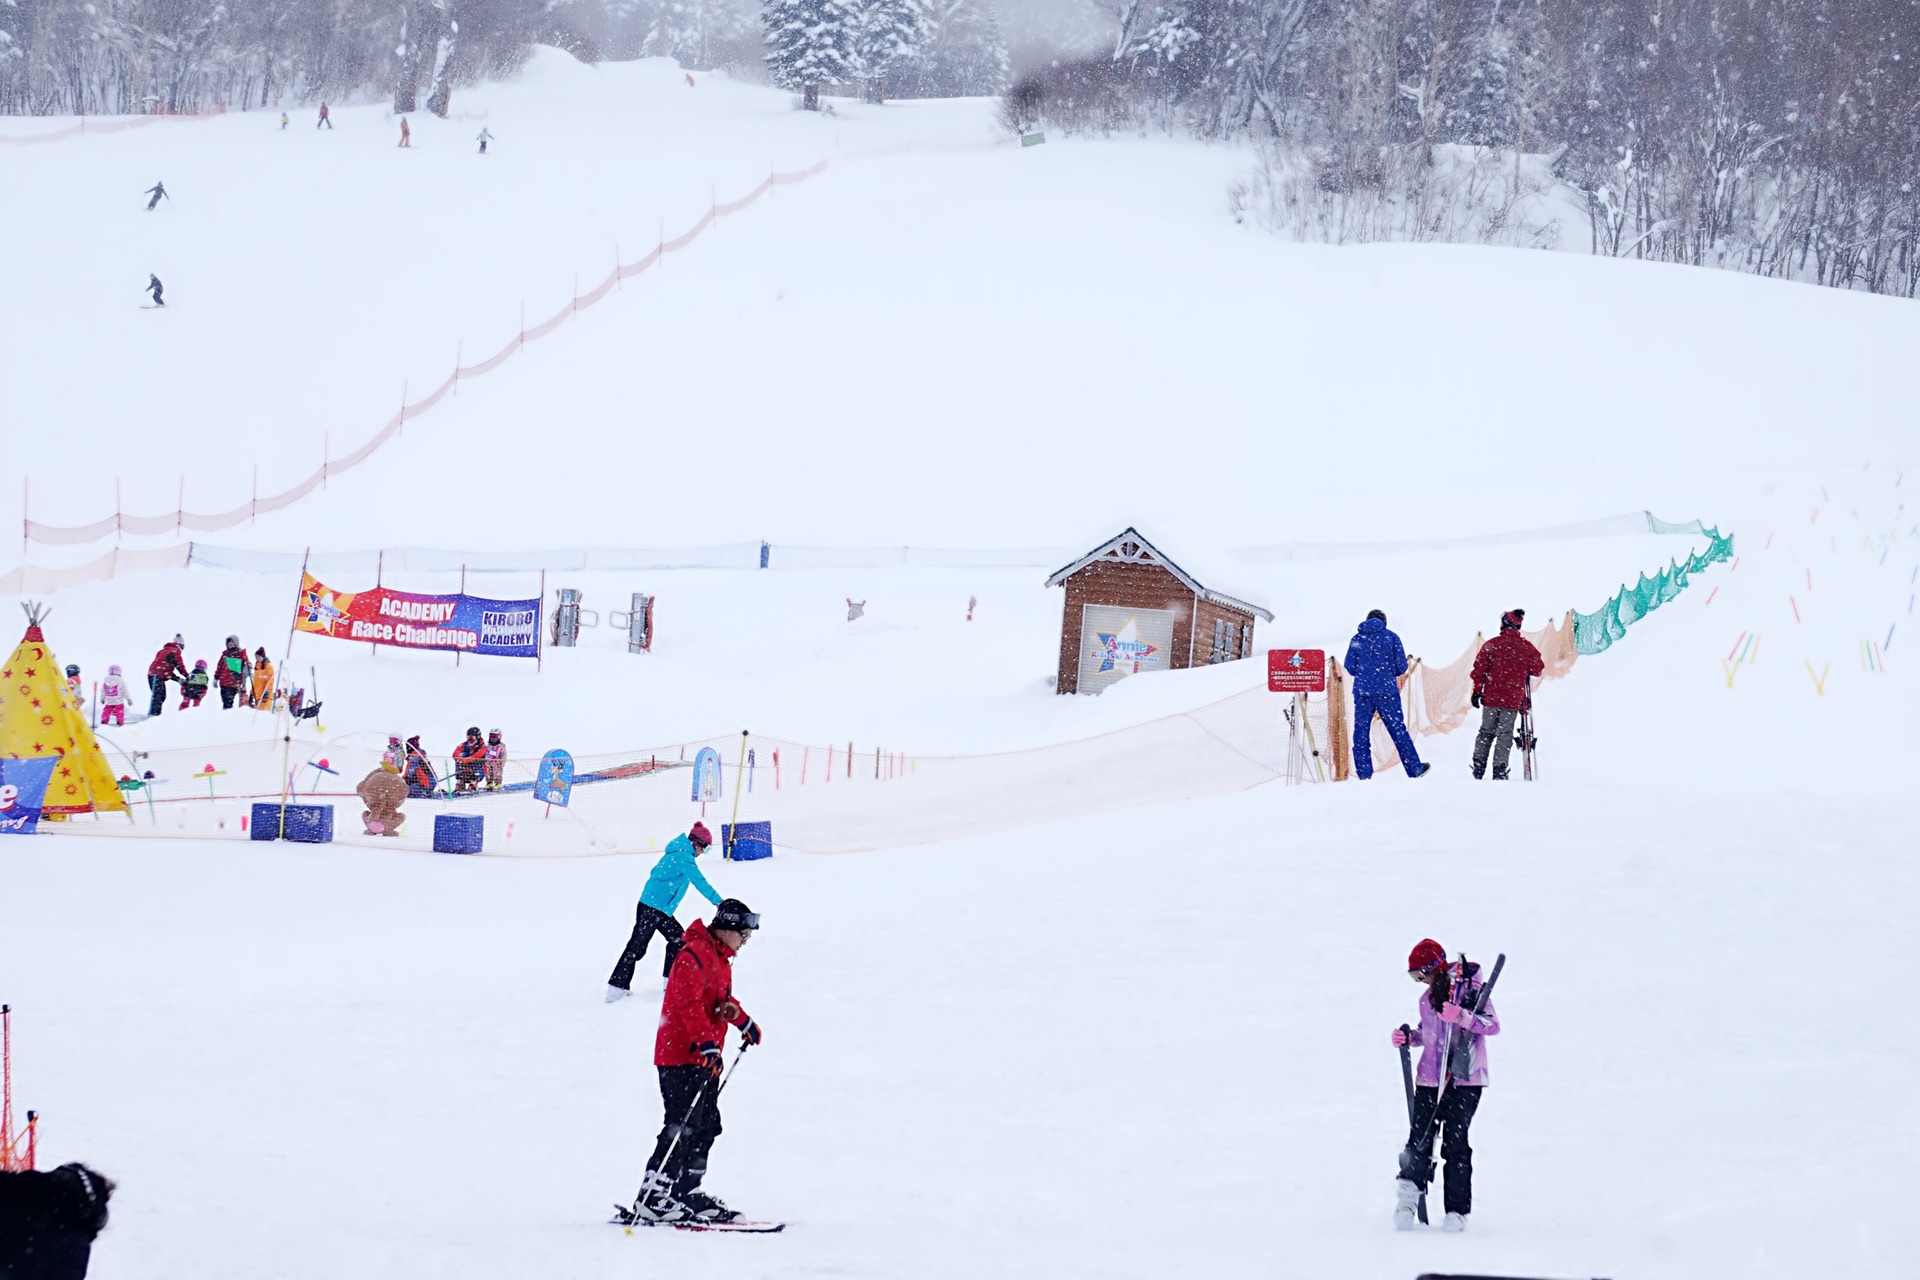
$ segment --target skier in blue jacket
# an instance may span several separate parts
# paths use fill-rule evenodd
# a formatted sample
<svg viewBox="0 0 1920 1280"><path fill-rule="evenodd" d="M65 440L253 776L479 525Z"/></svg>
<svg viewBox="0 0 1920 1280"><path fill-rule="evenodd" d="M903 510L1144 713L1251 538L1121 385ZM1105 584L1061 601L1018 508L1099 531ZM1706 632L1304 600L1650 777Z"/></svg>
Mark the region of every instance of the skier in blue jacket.
<svg viewBox="0 0 1920 1280"><path fill-rule="evenodd" d="M634 970L657 930L666 941L664 974L670 974L681 945L683 931L674 914L691 886L717 907L723 902L721 896L709 883L696 866L696 857L712 846L712 836L704 824L697 821L687 833L673 838L654 867L644 887L637 906L635 924L625 948L610 976L606 999L609 1004L629 996Z"/></svg>
<svg viewBox="0 0 1920 1280"><path fill-rule="evenodd" d="M1404 719L1397 678L1406 674L1409 666L1401 639L1387 627L1385 613L1375 608L1359 626L1346 654L1346 667L1353 684L1354 709L1352 751L1356 775L1363 780L1373 775L1370 730L1376 712L1384 723L1410 778L1419 778L1431 767L1420 761Z"/></svg>

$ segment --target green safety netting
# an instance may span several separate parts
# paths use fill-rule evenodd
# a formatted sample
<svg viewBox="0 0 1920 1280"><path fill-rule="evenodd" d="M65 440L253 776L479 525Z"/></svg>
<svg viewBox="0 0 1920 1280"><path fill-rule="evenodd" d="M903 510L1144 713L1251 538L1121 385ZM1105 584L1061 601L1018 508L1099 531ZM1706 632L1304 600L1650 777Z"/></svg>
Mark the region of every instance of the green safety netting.
<svg viewBox="0 0 1920 1280"><path fill-rule="evenodd" d="M1696 523L1670 524L1649 516L1655 533L1700 532L1710 540L1706 550L1692 553L1686 562L1672 561L1651 578L1643 572L1634 586L1625 586L1594 614L1574 613L1574 635L1576 651L1583 656L1601 653L1626 634L1626 628L1662 605L1678 597L1689 584L1692 575L1733 557L1733 537Z"/></svg>

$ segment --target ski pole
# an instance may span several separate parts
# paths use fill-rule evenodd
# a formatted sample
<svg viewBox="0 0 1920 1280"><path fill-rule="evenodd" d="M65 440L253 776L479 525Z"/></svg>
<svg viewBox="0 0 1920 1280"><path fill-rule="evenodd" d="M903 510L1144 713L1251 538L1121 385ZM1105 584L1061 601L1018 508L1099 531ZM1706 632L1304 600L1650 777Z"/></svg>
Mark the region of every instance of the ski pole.
<svg viewBox="0 0 1920 1280"><path fill-rule="evenodd" d="M658 1169L665 1169L669 1165L673 1152L684 1135L702 1101L704 1087L695 1091L695 1096L681 1124L676 1130L659 1164ZM733 1072L744 1057L749 1046L743 1042L738 1052L722 1077L713 1095L715 1104L729 1081ZM645 1176L630 1215L636 1219L649 1198Z"/></svg>

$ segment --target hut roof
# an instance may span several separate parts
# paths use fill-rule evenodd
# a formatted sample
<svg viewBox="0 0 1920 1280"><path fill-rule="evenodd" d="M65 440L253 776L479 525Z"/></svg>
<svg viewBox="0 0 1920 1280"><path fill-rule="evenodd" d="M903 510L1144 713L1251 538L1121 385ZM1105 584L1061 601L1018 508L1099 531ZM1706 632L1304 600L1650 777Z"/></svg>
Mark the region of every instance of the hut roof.
<svg viewBox="0 0 1920 1280"><path fill-rule="evenodd" d="M1103 558L1111 558L1123 563L1153 564L1165 569L1202 599L1221 606L1253 614L1268 622L1274 621L1274 615L1261 606L1205 587L1130 525L1119 534L1053 573L1045 583L1049 587L1059 585L1076 572Z"/></svg>

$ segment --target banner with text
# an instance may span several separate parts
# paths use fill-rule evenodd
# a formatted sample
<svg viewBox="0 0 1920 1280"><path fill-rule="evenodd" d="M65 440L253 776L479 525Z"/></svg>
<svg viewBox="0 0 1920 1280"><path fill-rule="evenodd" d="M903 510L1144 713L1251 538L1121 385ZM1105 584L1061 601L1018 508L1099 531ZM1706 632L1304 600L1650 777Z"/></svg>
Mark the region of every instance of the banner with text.
<svg viewBox="0 0 1920 1280"><path fill-rule="evenodd" d="M541 601L537 598L518 600L493 600L462 594L421 594L378 588L352 593L337 592L304 572L295 625L298 631L400 648L451 650L498 656L538 657Z"/></svg>

